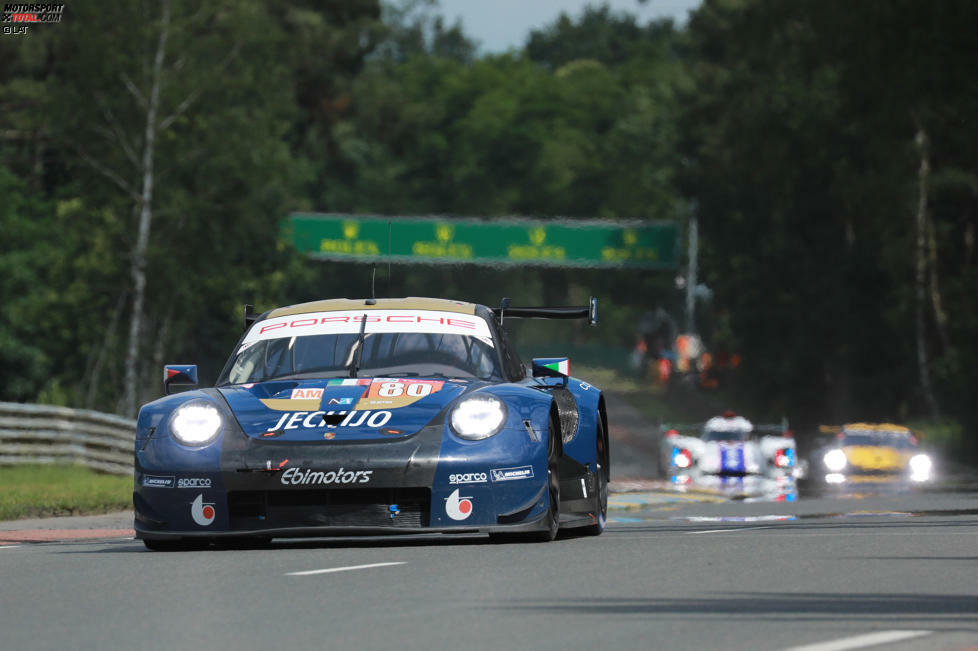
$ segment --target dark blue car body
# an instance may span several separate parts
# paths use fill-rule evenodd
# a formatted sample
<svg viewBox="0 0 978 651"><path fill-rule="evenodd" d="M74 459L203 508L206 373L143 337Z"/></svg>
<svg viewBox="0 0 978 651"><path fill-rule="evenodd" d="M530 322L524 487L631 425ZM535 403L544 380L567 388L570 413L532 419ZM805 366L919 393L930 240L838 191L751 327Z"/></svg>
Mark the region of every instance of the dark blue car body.
<svg viewBox="0 0 978 651"><path fill-rule="evenodd" d="M506 311L441 299L339 299L279 308L250 321L217 385L164 396L140 409L135 447L135 531L148 547L159 550L239 538L263 542L278 537L479 532L503 539L553 539L558 529L598 535L604 529L609 471L607 418L600 390L566 375L566 359L537 360L527 369L508 343L500 323L504 317L543 316L570 318L582 315L567 308L511 308ZM273 344L287 354L302 347L304 328L330 328L343 319L344 333L326 341L355 338L358 327L360 342L350 347L350 357L398 338L441 341L440 336L416 329L440 328L481 356L480 376L446 372L441 359L398 366L396 373L293 373L241 383L245 373L257 373L247 354L267 365ZM500 423L493 434L474 440L458 434L454 410L474 398L464 409L492 409ZM215 434L205 442L187 442L172 431L179 412L198 416L213 424ZM195 381L196 367L167 366L164 384Z"/></svg>

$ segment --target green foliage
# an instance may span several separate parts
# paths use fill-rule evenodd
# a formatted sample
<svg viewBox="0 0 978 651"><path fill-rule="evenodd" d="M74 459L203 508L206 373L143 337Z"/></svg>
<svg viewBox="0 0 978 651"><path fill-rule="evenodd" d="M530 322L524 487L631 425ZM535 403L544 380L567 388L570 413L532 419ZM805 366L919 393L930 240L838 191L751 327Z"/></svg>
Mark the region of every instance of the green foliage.
<svg viewBox="0 0 978 651"><path fill-rule="evenodd" d="M35 337L30 324L42 311L37 282L44 269L43 262L38 259L38 247L34 248L36 240L44 231L32 218L35 205L24 196L22 183L5 168L0 167L0 229L4 234L0 251L0 294L3 298L4 307L0 314L0 357L3 361L4 392L8 399L25 400L35 395L44 378L51 360L45 350L45 343Z"/></svg>
<svg viewBox="0 0 978 651"><path fill-rule="evenodd" d="M915 346L914 235L920 156L913 137L923 130L931 143L928 214L935 240L928 266L925 338L934 390L947 417L975 432L978 414L972 395L978 383L978 159L978 94L969 62L976 59L978 6L970 2L823 3L812 0L706 0L683 31L666 21L645 24L605 8L589 8L576 20L563 15L530 35L523 49L481 57L459 24L447 25L432 0L322 2L172 0L161 70L145 329L141 337L140 394L157 396L159 364L170 361L198 362L204 382L214 380L239 333L242 303L264 308L328 296L362 296L370 292L371 265L307 263L277 241L281 220L292 210L411 215L684 219L693 209L699 213L702 273L716 298L700 311L699 328L713 347L741 353L744 361L735 399L761 418L788 415L800 425L849 420L901 420L924 416ZM165 27L163 2L72 5L71 20L19 39L0 39L0 400L46 400L114 411L123 387L121 362L133 300L131 266L139 210L153 59ZM574 352L597 342L618 354L632 347L640 314L659 304L679 318L682 298L669 274L608 273L602 270L378 266L377 295L443 295L494 304L505 294L518 303L578 303L592 293L602 297L601 325L512 323L528 351L565 341Z"/></svg>
<svg viewBox="0 0 978 651"><path fill-rule="evenodd" d="M931 142L933 174L929 206L936 233L937 267L932 269L949 315L948 340L940 338L928 284L927 346L940 399L965 422L978 423L975 408L962 396L973 390L978 351L974 336L974 244L964 244L975 227L975 195L967 180L975 167L973 126L959 116L974 108L978 95L962 64L976 54L969 26L978 16L972 3L948 2L933 7L911 2L887 3L741 2L708 0L691 21L688 37L689 65L695 86L685 95L684 149L692 164L683 182L701 209L707 280L728 312L745 364L744 392L758 410L785 410L807 423L844 419L880 420L922 413L924 405L918 384L914 335L914 216L917 210L919 154L913 143L917 130L925 129Z"/></svg>
<svg viewBox="0 0 978 651"><path fill-rule="evenodd" d="M949 462L954 463L954 455L963 449L967 449L967 443L964 430L960 423L953 421L912 421L907 424L914 432L918 433L921 446L925 449L931 449L942 453L945 463ZM953 472L952 468L945 468L945 472Z"/></svg>

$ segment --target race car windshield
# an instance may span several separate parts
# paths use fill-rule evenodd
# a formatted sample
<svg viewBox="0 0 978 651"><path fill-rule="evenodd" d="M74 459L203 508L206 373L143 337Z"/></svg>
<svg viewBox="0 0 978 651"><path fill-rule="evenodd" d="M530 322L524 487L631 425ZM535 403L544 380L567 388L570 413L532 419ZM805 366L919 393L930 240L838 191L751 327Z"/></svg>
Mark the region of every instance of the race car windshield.
<svg viewBox="0 0 978 651"><path fill-rule="evenodd" d="M874 433L846 433L842 442L842 446L882 446L893 447L899 449L908 449L916 447L913 442L906 434L888 432L878 432Z"/></svg>
<svg viewBox="0 0 978 651"><path fill-rule="evenodd" d="M445 333L392 332L370 333L368 324L360 354L359 376L402 376L475 378L485 380L502 380L494 348L480 337ZM284 378L311 377L348 377L350 367L358 351L359 332L297 336L263 339L241 348L220 384L239 384Z"/></svg>
<svg viewBox="0 0 978 651"><path fill-rule="evenodd" d="M707 441L746 441L750 439L750 432L746 431L732 431L708 430L702 434L702 440Z"/></svg>

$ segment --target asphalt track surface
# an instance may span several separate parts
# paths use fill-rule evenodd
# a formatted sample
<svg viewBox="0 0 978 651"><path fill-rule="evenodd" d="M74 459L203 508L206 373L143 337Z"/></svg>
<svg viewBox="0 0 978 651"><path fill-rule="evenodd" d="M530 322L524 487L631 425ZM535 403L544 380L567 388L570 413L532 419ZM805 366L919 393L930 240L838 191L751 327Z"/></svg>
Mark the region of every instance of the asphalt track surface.
<svg viewBox="0 0 978 651"><path fill-rule="evenodd" d="M268 549L157 553L126 536L108 535L96 540L31 543L8 539L0 548L0 648L5 649L404 649L603 648L614 649L965 649L978 647L978 494L970 477L924 490L888 485L861 485L854 489L803 496L796 502L752 501L693 490L679 492L640 475L616 475L616 486L629 491L614 494L608 529L601 537L560 539L550 544L492 544L478 536L277 541ZM624 416L612 434L621 451L643 450L639 432L623 430L638 423ZM125 515L89 519L80 526L115 530ZM655 463L633 457L620 465L633 473ZM41 525L5 523L2 529Z"/></svg>

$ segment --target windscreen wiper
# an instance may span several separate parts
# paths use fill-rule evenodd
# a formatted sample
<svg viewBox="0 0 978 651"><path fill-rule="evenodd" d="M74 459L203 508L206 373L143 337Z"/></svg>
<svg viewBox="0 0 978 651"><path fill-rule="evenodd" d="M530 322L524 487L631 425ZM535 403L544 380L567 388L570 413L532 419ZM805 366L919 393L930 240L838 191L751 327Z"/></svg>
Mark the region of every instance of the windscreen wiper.
<svg viewBox="0 0 978 651"><path fill-rule="evenodd" d="M367 320L367 315L363 314L362 320L357 342L357 348L351 361L350 376L352 378L356 378L359 370L362 358L362 353L365 336L365 328Z"/></svg>

